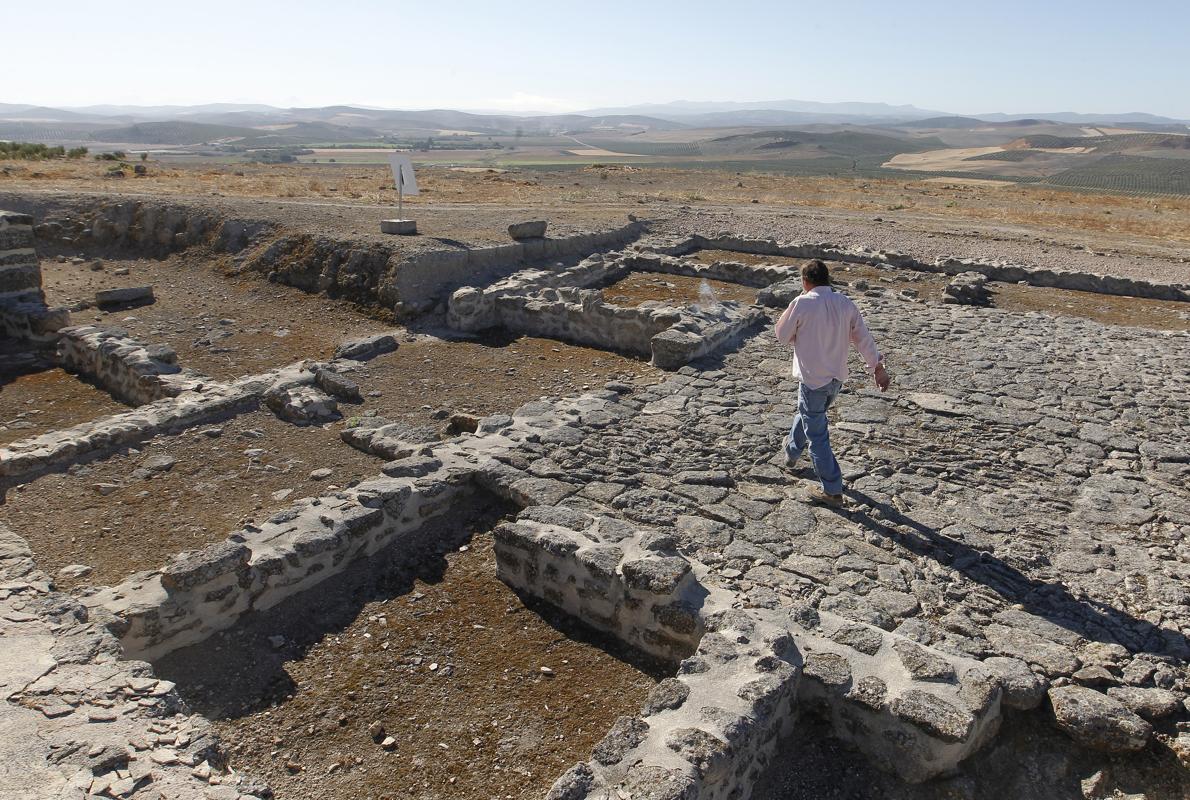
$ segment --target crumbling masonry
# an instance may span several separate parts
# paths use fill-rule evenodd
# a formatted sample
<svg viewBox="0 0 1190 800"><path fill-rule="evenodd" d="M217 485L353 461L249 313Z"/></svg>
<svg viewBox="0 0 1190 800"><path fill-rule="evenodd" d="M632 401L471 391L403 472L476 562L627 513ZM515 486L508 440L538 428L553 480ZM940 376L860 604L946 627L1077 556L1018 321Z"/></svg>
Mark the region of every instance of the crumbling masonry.
<svg viewBox="0 0 1190 800"><path fill-rule="evenodd" d="M797 284L790 265L694 264L680 255L705 247L1074 284L1186 299L1185 289L970 262L922 265L901 254L719 237L683 241L646 240L629 252L591 255L577 265L502 271L487 284L439 284L427 299L450 293L446 321L467 334L498 326L647 356L673 374L653 387L613 383L577 397L545 399L478 420L473 431L433 443L407 441L405 426L367 417L342 432L343 443L378 458L378 475L351 487L304 499L212 546L179 554L162 567L73 598L57 591L17 533L0 528L0 723L9 730L3 761L20 765L21 785L0 783L18 796L131 797L146 789L196 799L220 784L219 745L147 663L309 590L371 553L419 551L427 524L475 494L495 494L520 510L493 534L501 580L674 667L637 714L620 718L590 756L557 779L550 798L742 798L781 754L780 743L809 713L820 716L876 764L913 783L952 773L994 740L1007 710L1044 715L1082 745L1120 753L1146 747L1164 725L1162 744L1190 765L1186 535L1190 528L1187 486L1188 336L920 301L875 290L856 297L878 335L905 354L903 398L857 389L842 407L837 448L856 505L844 514L806 506L772 452L794 411L785 355L760 330ZM0 448L0 478L8 488L163 433L263 407L296 424L315 424L337 415L337 401L361 398L351 376L357 361L398 347L392 336L345 343L329 361L305 361L224 383L187 371L171 352L109 329L75 326L43 305L28 216L0 213L5 334L32 347L54 345L57 361L133 407L129 411ZM759 289L757 306L621 308L607 303L598 288L632 271L666 272L742 283ZM227 796L263 797L267 788L249 782L228 788ZM173 225L152 241L173 247L190 229ZM1076 357L1092 368L1061 378L1055 371ZM102 235L132 235L114 222Z"/></svg>

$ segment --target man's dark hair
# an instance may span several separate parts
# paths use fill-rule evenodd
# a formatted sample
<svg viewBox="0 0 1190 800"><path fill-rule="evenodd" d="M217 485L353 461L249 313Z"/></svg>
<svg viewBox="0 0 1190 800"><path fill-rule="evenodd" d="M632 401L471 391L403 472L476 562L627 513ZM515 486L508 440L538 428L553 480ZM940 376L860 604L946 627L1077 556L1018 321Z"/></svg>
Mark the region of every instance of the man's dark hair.
<svg viewBox="0 0 1190 800"><path fill-rule="evenodd" d="M815 286L830 286L830 278L829 271L826 264L821 259L814 259L804 264L801 270L801 275L804 280Z"/></svg>

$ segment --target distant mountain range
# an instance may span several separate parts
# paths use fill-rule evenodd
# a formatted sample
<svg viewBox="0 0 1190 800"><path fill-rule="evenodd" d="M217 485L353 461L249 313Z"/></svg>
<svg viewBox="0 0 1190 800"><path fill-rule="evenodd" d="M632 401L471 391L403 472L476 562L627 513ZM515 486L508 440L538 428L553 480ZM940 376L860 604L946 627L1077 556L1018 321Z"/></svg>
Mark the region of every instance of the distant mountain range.
<svg viewBox="0 0 1190 800"><path fill-rule="evenodd" d="M1034 113L1024 114L987 113L961 117L942 111L924 109L911 105L892 105L883 103L849 102L830 103L794 100L753 102L709 102L687 101L598 109L576 112L585 115L637 114L689 124L703 124L707 122L721 122L725 124L767 124L780 125L799 122L837 124L852 122L867 124L886 122L909 122L932 118L962 119L991 122L1003 122L1026 118L1078 124L1096 123L1141 122L1155 124L1183 123L1187 121L1138 112L1095 114L1071 112ZM757 120L752 122L735 120Z"/></svg>
<svg viewBox="0 0 1190 800"><path fill-rule="evenodd" d="M696 125L713 124L733 125L744 124L768 124L779 125L800 122L824 123L902 121L931 117L944 116L946 112L921 109L911 105L896 106L883 103L849 102L828 103L811 101L782 100L778 101L732 102L677 101L661 104L648 104L616 108L604 108L578 112L585 115L604 115L637 114Z"/></svg>
<svg viewBox="0 0 1190 800"><path fill-rule="evenodd" d="M282 108L260 104L219 103L189 106L96 105L66 108L0 103L0 138L40 141L88 141L161 145L188 145L234 139L241 146L273 146L302 142L378 141L387 137L442 136L455 132L483 136L530 136L594 133L631 133L697 128L776 127L816 125L845 125L931 129L970 129L985 125L996 127L1045 121L1071 125L1124 126L1184 133L1187 122L1140 112L1101 114L1062 112L1015 115L1000 113L960 116L910 105L858 102L823 103L810 101L784 100L752 102L698 102L688 101L593 109L571 114L512 114L480 113L448 109L400 110L344 105L307 108Z"/></svg>

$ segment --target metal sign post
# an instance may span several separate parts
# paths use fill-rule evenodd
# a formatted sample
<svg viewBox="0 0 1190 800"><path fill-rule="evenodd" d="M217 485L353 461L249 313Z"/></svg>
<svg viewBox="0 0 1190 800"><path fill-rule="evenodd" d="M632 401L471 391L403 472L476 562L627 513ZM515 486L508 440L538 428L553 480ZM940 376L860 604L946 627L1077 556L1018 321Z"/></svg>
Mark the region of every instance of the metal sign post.
<svg viewBox="0 0 1190 800"><path fill-rule="evenodd" d="M381 232L402 235L408 235L417 234L416 220L407 220L403 218L403 195L408 192L412 197L418 195L418 188L411 158L407 153L392 153L389 158L395 186L398 190L398 218L394 219L381 221Z"/></svg>

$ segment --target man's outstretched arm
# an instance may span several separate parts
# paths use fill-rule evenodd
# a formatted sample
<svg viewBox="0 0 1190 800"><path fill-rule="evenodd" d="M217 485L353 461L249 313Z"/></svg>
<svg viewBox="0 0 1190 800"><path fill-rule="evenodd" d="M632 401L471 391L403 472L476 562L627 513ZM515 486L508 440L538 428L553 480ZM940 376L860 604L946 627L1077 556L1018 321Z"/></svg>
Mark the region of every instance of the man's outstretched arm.
<svg viewBox="0 0 1190 800"><path fill-rule="evenodd" d="M880 352L859 311L855 310L850 329L850 341L859 353L867 366L873 373L875 383L881 391L886 391L891 381L882 361Z"/></svg>

